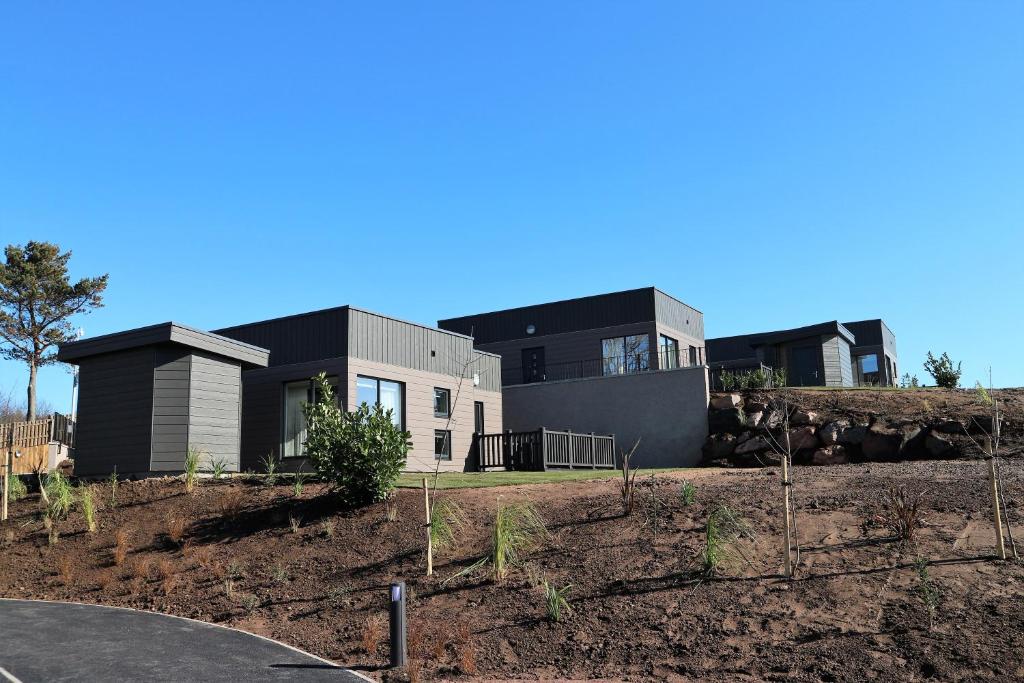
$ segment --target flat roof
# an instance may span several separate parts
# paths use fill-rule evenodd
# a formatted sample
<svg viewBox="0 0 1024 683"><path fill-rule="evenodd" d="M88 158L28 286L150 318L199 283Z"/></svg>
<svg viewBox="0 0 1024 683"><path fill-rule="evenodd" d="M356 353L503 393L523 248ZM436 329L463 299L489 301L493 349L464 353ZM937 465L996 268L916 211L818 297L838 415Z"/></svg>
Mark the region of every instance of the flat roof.
<svg viewBox="0 0 1024 683"><path fill-rule="evenodd" d="M691 309L703 315L700 310L672 295L654 286L636 288L602 293L571 298L537 303L478 313L457 316L440 320L441 323L471 318L496 315L536 308L544 306L554 306L598 299L619 295L640 292L658 292Z"/></svg>
<svg viewBox="0 0 1024 683"><path fill-rule="evenodd" d="M72 363L81 359L102 354L157 344L168 343L180 345L239 361L250 366L267 367L270 352L266 349L170 321L144 327L68 342L59 346L57 357L60 361Z"/></svg>
<svg viewBox="0 0 1024 683"><path fill-rule="evenodd" d="M831 321L801 327L781 330L713 338L706 339L706 343L726 343L730 341L743 340L752 347L769 343L778 343L810 336L832 333L839 334L848 340L851 344L855 343L855 336L849 329L837 321Z"/></svg>

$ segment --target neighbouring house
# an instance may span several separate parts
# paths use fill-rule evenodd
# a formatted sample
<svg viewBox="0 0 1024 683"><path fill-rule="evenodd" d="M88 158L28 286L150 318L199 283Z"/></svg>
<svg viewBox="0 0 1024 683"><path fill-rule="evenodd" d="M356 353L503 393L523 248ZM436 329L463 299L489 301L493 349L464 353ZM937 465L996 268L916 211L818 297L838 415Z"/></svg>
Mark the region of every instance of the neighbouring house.
<svg viewBox="0 0 1024 683"><path fill-rule="evenodd" d="M477 349L501 355L504 427L515 432L528 432L540 428L614 434L620 450L641 439L636 460L644 466L681 466L697 464L701 458L701 446L707 435L708 383L706 374L703 313L654 287L638 289L441 320L438 327L474 337Z"/></svg>
<svg viewBox="0 0 1024 683"><path fill-rule="evenodd" d="M269 366L244 372L241 434L241 461L243 469L261 469L260 461L269 455L280 460L284 469L295 470L304 466L305 421L301 404L319 399L309 378L323 371L336 388L343 408L350 410L363 402L391 409L394 422L411 433L412 448L406 468L412 471L460 471L473 468L474 434L502 430L501 357L473 349L473 340L468 336L400 320L350 306L333 308L219 329L216 334L270 350Z"/></svg>
<svg viewBox="0 0 1024 683"><path fill-rule="evenodd" d="M895 336L881 319L847 322L832 321L792 329L707 339L707 354L714 388L720 387L721 372L744 372L765 366L784 369L788 386L829 386L844 387L868 385L895 386L897 379Z"/></svg>
<svg viewBox="0 0 1024 683"><path fill-rule="evenodd" d="M268 350L172 322L168 322L132 330L61 344L57 359L79 366L79 403L75 441L75 473L84 476L104 476L114 471L126 475L182 471L189 446L202 450L210 461L221 461L229 471L237 471L241 465L239 435L243 370L267 366Z"/></svg>

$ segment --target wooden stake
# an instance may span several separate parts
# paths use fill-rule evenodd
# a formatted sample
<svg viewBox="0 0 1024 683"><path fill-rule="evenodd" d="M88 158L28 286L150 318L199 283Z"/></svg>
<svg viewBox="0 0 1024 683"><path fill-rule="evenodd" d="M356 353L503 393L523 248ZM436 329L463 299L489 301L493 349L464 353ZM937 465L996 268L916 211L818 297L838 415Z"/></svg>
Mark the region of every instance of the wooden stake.
<svg viewBox="0 0 1024 683"><path fill-rule="evenodd" d="M430 496L427 477L422 479L422 484L424 495L426 518L427 541L426 550L426 557L427 567L426 572L427 576L431 576L433 572L432 563L432 537Z"/></svg>
<svg viewBox="0 0 1024 683"><path fill-rule="evenodd" d="M789 488L790 484L788 455L790 448L789 432L787 427L784 439L786 453L781 454L781 469L783 500L784 524L784 573L787 578L792 578L793 572L791 552L791 534L790 525L791 521Z"/></svg>
<svg viewBox="0 0 1024 683"><path fill-rule="evenodd" d="M9 489L10 485L9 483L11 472L10 452L9 451L5 454L3 470L4 468L2 499L2 515L0 515L0 521L6 521L8 517Z"/></svg>
<svg viewBox="0 0 1024 683"><path fill-rule="evenodd" d="M1007 559L1001 515L1000 494L993 452L993 447L991 439L986 438L985 443L988 456L990 486L992 498L993 510L993 518L996 535L996 539L997 553L1000 559L1005 560Z"/></svg>

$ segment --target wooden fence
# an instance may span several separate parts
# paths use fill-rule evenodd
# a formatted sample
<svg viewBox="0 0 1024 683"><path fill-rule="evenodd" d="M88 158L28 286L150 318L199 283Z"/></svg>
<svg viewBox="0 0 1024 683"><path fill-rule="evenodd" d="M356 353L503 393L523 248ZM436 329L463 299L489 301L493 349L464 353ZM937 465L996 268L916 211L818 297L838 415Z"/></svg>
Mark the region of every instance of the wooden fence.
<svg viewBox="0 0 1024 683"><path fill-rule="evenodd" d="M46 470L49 463L50 444L57 444L58 460L68 456L67 448L74 447L75 422L66 416L56 413L45 418L28 422L5 423L0 425L0 454L2 458L0 469L6 461L7 455L11 451L12 474L24 474Z"/></svg>
<svg viewBox="0 0 1024 683"><path fill-rule="evenodd" d="M569 431L555 431L542 428L532 432L515 432L509 431L499 434L479 434L475 436L476 444L477 468L482 471L494 468L501 468L509 470L546 470L550 468L616 468L614 436L576 433Z"/></svg>

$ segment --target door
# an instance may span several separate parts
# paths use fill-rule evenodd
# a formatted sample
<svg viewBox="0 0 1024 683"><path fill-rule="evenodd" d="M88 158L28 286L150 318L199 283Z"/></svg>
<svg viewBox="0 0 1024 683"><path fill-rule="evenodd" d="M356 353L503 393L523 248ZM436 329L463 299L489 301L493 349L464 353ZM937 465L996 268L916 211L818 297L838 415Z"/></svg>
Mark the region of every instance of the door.
<svg viewBox="0 0 1024 683"><path fill-rule="evenodd" d="M474 403L474 430L476 434L485 434L484 409L484 403L476 400Z"/></svg>
<svg viewBox="0 0 1024 683"><path fill-rule="evenodd" d="M824 385L819 368L820 347L816 346L794 347L790 353L789 383L793 386L819 386Z"/></svg>
<svg viewBox="0 0 1024 683"><path fill-rule="evenodd" d="M545 381L545 352L544 347L526 348L522 352L523 383L529 383Z"/></svg>

